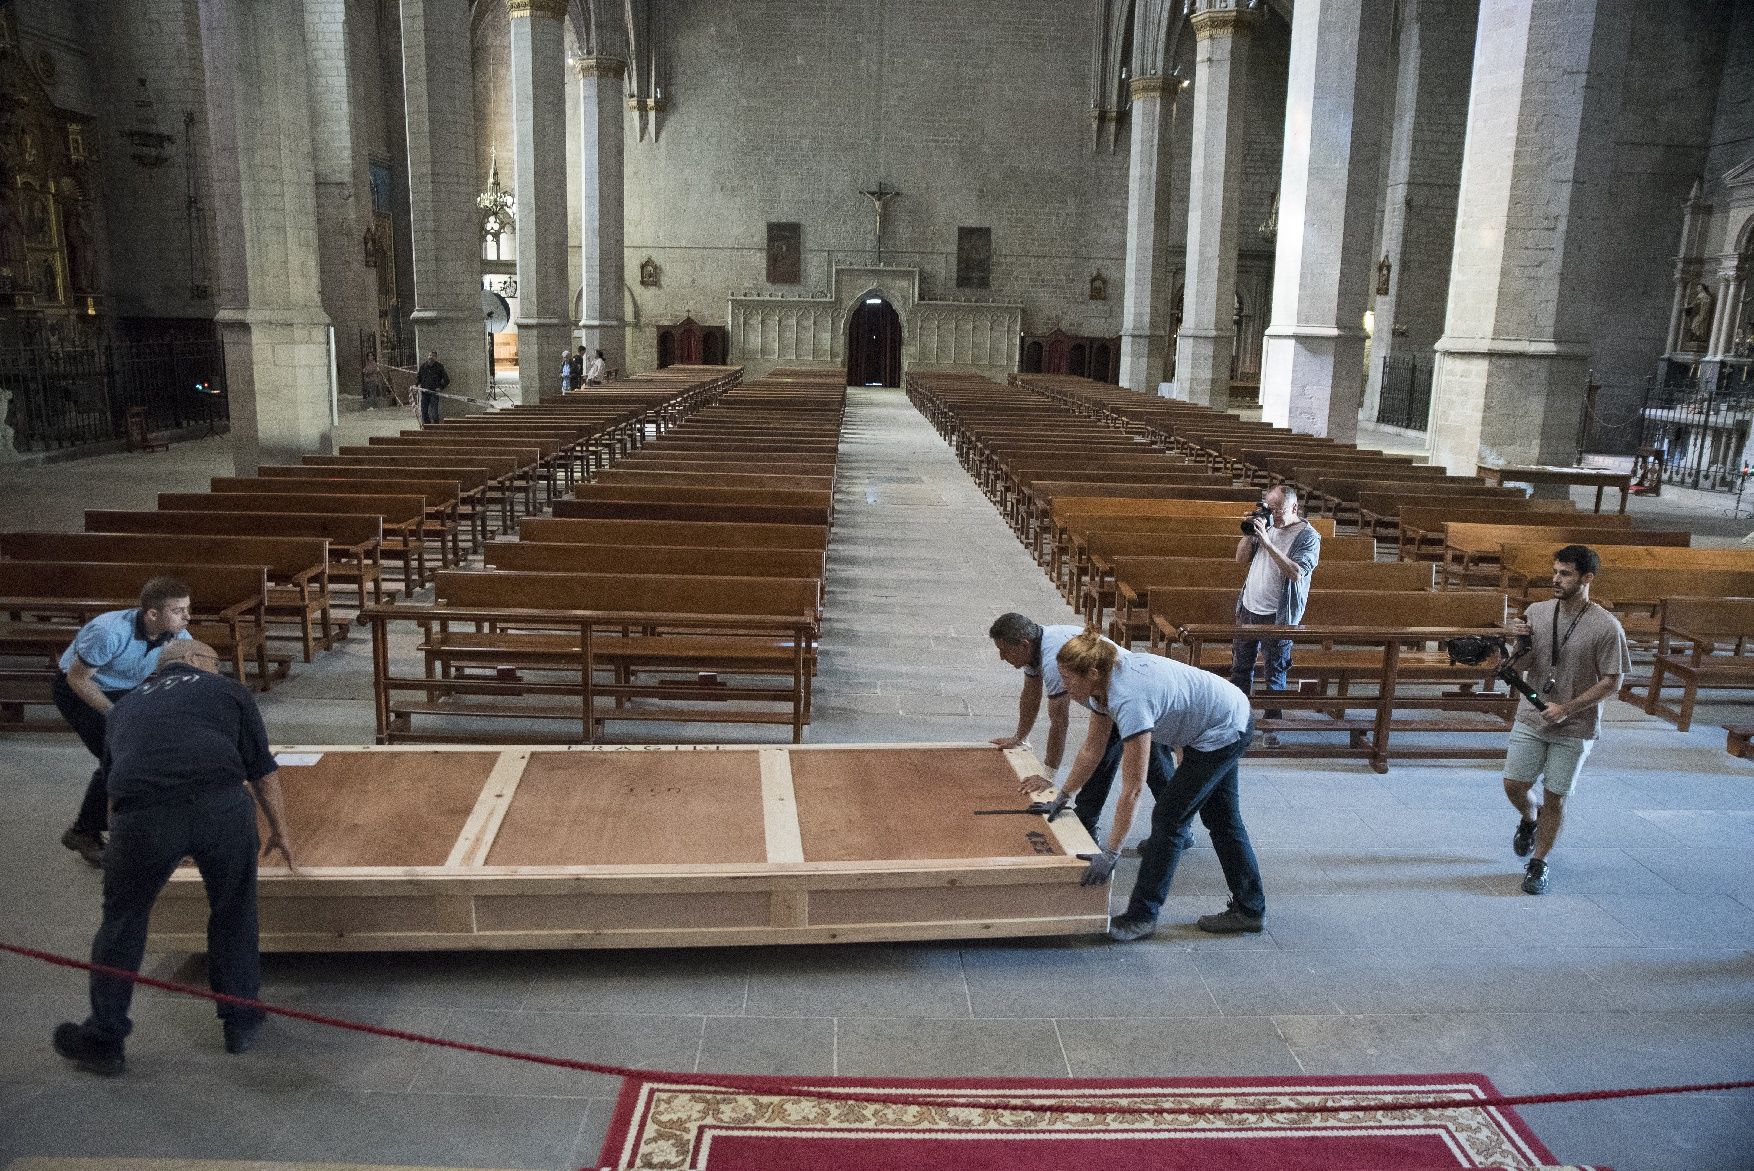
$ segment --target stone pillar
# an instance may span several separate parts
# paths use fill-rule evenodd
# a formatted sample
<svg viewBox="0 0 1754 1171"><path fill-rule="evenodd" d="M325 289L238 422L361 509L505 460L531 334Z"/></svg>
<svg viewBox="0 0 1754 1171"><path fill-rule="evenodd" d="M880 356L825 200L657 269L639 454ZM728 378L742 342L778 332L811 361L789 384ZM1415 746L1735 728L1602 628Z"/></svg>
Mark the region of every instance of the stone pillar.
<svg viewBox="0 0 1754 1171"><path fill-rule="evenodd" d="M1165 101L1171 81L1162 75L1146 75L1131 79L1131 152L1129 170L1127 236L1124 278L1119 383L1134 391L1155 395L1163 375L1169 340L1158 313L1162 305L1167 266L1161 256L1167 209L1162 180L1169 153L1165 132Z"/></svg>
<svg viewBox="0 0 1754 1171"><path fill-rule="evenodd" d="M1590 360L1589 344L1598 297L1596 252L1604 222L1614 149L1614 122L1627 58L1628 0L1601 0L1585 6L1566 0L1483 0L1480 9L1445 334L1436 347L1431 434L1432 460L1457 473L1473 473L1485 447L1509 463L1569 464L1575 461Z"/></svg>
<svg viewBox="0 0 1754 1171"><path fill-rule="evenodd" d="M515 131L515 174L519 311L517 322L520 399L535 403L545 389L557 393L561 355L571 344L570 309L567 273L565 67L564 30L567 0L509 0L513 118Z"/></svg>
<svg viewBox="0 0 1754 1171"><path fill-rule="evenodd" d="M1272 314L1264 339L1261 386L1262 419L1306 433L1355 440L1365 375L1362 318L1372 291L1374 236L1392 0L1299 0L1293 12Z"/></svg>
<svg viewBox="0 0 1754 1171"><path fill-rule="evenodd" d="M1736 323L1739 317L1744 286L1744 278L1740 271L1738 258L1732 257L1723 260L1718 276L1717 301L1707 358L1715 360L1729 356Z"/></svg>
<svg viewBox="0 0 1754 1171"><path fill-rule="evenodd" d="M368 57L362 29L346 19L350 0L304 0L304 20L311 92L313 155L322 303L337 331L336 355L340 392L352 396L360 393L361 333L377 333L376 278L365 262L364 240L373 223L362 100L376 96L363 83L378 76L378 61Z"/></svg>
<svg viewBox="0 0 1754 1171"><path fill-rule="evenodd" d="M1244 134L1246 54L1256 16L1243 0L1195 0L1191 18L1197 37L1183 318L1176 349L1177 392L1191 402L1227 407L1234 349L1237 240Z"/></svg>
<svg viewBox="0 0 1754 1171"><path fill-rule="evenodd" d="M1390 136L1382 226L1382 250L1389 262L1388 291L1374 296L1375 320L1361 421L1372 422L1377 417L1385 359L1415 359L1430 364L1434 346L1442 334L1454 239L1456 210L1476 30L1477 4L1432 0L1403 0L1393 127Z"/></svg>
<svg viewBox="0 0 1754 1171"><path fill-rule="evenodd" d="M295 460L298 455L331 449L329 324L319 298L318 231L314 196L310 99L302 6L278 0L208 0L199 9L212 149L209 155L216 242L215 268L216 318L224 344L235 465L240 474L251 474L260 463Z"/></svg>
<svg viewBox="0 0 1754 1171"><path fill-rule="evenodd" d="M469 12L467 6L447 0L400 0L408 159L414 310L409 317L415 328L419 360L435 349L448 369L453 390L463 395L483 396L487 385L486 337L481 306L481 233L475 198L480 186L474 173L475 140Z"/></svg>
<svg viewBox="0 0 1754 1171"><path fill-rule="evenodd" d="M582 344L592 353L601 348L608 368L628 373L625 312L624 187L625 61L615 57L583 56L575 61L581 80L580 91L583 282L580 328Z"/></svg>

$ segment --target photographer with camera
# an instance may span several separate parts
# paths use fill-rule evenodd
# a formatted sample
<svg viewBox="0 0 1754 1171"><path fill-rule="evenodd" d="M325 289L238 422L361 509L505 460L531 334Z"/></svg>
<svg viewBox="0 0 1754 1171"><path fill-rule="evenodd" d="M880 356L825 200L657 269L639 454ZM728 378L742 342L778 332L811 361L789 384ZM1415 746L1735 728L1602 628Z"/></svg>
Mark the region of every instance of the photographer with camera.
<svg viewBox="0 0 1754 1171"><path fill-rule="evenodd" d="M1544 705L1521 704L1509 739L1504 775L1504 792L1522 817L1513 836L1513 852L1520 857L1529 856L1522 889L1533 896L1547 893L1550 881L1548 858L1562 827L1566 802L1599 733L1602 704L1615 693L1631 664L1624 632L1616 617L1590 599L1588 591L1601 562L1592 548L1570 544L1554 553L1552 580L1553 600L1534 602L1511 628L1519 638L1508 667L1523 674ZM1537 779L1544 790L1538 807L1531 798Z"/></svg>
<svg viewBox="0 0 1754 1171"><path fill-rule="evenodd" d="M1312 577L1320 558L1320 534L1298 515L1297 490L1288 484L1278 484L1265 494L1262 505L1242 521L1242 536L1235 550L1235 560L1250 566L1236 608L1236 624L1294 626L1302 621ZM1292 650L1291 640L1235 638L1230 681L1246 694L1250 693L1257 656L1264 651L1266 686L1275 692L1286 689ZM1267 746L1276 746L1278 738L1269 732L1263 737ZM1270 708L1265 711L1266 718L1279 718L1281 711Z"/></svg>

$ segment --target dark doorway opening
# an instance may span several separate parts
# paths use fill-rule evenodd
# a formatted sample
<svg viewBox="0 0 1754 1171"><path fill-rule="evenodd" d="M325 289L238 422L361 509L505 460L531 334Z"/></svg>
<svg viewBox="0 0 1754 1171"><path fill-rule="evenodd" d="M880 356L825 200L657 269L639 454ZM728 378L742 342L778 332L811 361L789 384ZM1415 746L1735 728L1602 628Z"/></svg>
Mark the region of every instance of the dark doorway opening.
<svg viewBox="0 0 1754 1171"><path fill-rule="evenodd" d="M895 309L881 297L865 297L851 317L847 345L848 362L847 373L848 385L900 387L901 322Z"/></svg>

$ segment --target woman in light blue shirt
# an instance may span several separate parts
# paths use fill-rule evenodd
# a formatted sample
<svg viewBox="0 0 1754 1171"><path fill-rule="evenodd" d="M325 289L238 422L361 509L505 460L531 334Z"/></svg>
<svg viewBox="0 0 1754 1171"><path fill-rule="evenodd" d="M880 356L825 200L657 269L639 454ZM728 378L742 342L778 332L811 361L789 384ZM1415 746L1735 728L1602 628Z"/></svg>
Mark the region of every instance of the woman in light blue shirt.
<svg viewBox="0 0 1754 1171"><path fill-rule="evenodd" d="M1265 900L1258 864L1239 810L1239 764L1253 734L1250 706L1245 693L1220 676L1171 659L1121 650L1092 629L1067 641L1057 655L1058 670L1069 695L1092 712L1085 741L1068 775L1062 797L1074 794L1089 779L1113 730L1122 741L1121 788L1106 846L1090 858L1086 884L1106 883L1114 871L1152 756L1180 749L1183 758L1156 799L1150 834L1141 849L1141 866L1126 912L1111 923L1109 938L1126 943L1152 935L1196 813L1208 830L1232 895L1227 910L1198 919L1200 929L1215 933L1260 932L1264 923Z"/></svg>

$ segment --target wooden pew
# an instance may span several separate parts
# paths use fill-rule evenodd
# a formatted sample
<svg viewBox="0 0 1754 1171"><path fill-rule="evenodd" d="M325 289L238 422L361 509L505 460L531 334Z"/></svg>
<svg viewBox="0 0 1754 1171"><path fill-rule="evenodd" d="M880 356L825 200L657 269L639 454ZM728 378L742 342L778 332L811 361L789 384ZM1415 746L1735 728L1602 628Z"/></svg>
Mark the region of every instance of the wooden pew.
<svg viewBox="0 0 1754 1171"><path fill-rule="evenodd" d="M156 506L163 511L200 513L206 515L221 513L292 513L318 515L379 517L383 538L380 548L400 555L403 588L411 591L420 587L427 579L423 530L427 502L421 495L343 495L300 492L267 494L235 493L159 493Z"/></svg>
<svg viewBox="0 0 1754 1171"><path fill-rule="evenodd" d="M1421 490L1419 485L1402 487L1374 487L1356 493L1357 521L1360 529L1373 535L1384 534L1394 536L1399 540L1402 529L1401 512L1419 509L1433 510L1428 515L1439 515L1442 511L1505 512L1519 515L1536 514L1569 516L1575 514L1575 507L1568 501L1508 494L1493 496L1476 495L1472 492L1439 493Z"/></svg>
<svg viewBox="0 0 1754 1171"><path fill-rule="evenodd" d="M1444 559L1442 565L1442 580L1446 588L1452 583L1466 586L1477 569L1488 568L1494 581L1498 576L1498 556L1504 544L1545 544L1557 549L1567 544L1598 545L1641 545L1687 547L1692 535L1684 531L1641 530L1623 526L1552 526L1449 521L1444 524ZM1592 516L1590 520L1606 519Z"/></svg>
<svg viewBox="0 0 1754 1171"><path fill-rule="evenodd" d="M808 549L820 552L828 547L828 527L790 524L751 524L662 520L630 520L551 517L525 519L520 522L520 541L531 542L613 545L625 548L694 546L757 549Z"/></svg>
<svg viewBox="0 0 1754 1171"><path fill-rule="evenodd" d="M363 515L331 515L288 513L219 513L150 511L86 510L84 530L95 533L152 533L173 536L195 535L293 537L327 540L330 558L328 576L332 590L339 581L356 587L359 607L367 605L369 588L371 600L382 601L381 549L383 528L382 517Z"/></svg>
<svg viewBox="0 0 1754 1171"><path fill-rule="evenodd" d="M1624 680L1619 698L1640 703L1645 712L1672 721L1680 732L1690 729L1700 689L1754 690L1754 597L1712 597L1670 596L1660 601L1658 641L1650 675L1642 684L1646 696L1638 701L1639 681ZM1679 703L1673 706L1663 701L1663 690L1676 687L1682 691Z"/></svg>
<svg viewBox="0 0 1754 1171"><path fill-rule="evenodd" d="M102 612L137 606L140 588L155 575L168 574L186 581L192 589L192 633L230 659L236 679L246 681L246 663L253 660L257 670L257 688L268 691L273 677L284 677L286 661L272 665L265 644L267 575L263 566L193 565L157 561L140 563L43 561L0 561L0 611L10 620L0 644L7 655L59 657L80 624ZM26 673L25 679L52 680L55 666L50 662L45 676L41 667ZM2 678L18 679L16 671Z"/></svg>
<svg viewBox="0 0 1754 1171"><path fill-rule="evenodd" d="M599 497L559 499L554 502L553 515L558 518L617 520L716 522L738 524L787 524L814 528L828 526L828 507L815 505L803 506L776 504L658 500L633 500ZM588 489L592 485L581 485L579 490Z"/></svg>
<svg viewBox="0 0 1754 1171"><path fill-rule="evenodd" d="M1236 541L1240 534L1240 514L1208 516L1110 515L1073 519L1066 528L1063 541L1055 543L1048 569L1050 579L1060 586L1070 602L1079 598L1094 570L1088 547L1089 538L1096 533L1146 533L1164 535L1230 535L1233 555ZM1333 536L1334 521L1323 517L1307 521L1322 535L1324 550ZM1070 579L1062 584L1061 566L1065 566Z"/></svg>
<svg viewBox="0 0 1754 1171"><path fill-rule="evenodd" d="M1440 502L1435 504L1405 503L1397 511L1397 555L1403 558L1420 557L1442 560L1444 525L1450 522L1548 527L1578 523L1581 518L1572 510L1562 510L1556 515L1546 510L1535 508L1512 509L1495 506L1477 506L1469 502ZM1590 520L1606 519L1608 523L1591 528L1632 528L1631 517L1595 518Z"/></svg>
<svg viewBox="0 0 1754 1171"><path fill-rule="evenodd" d="M147 563L161 559L186 564L263 565L269 581L265 612L269 624L288 623L298 626L304 662L311 662L317 649L329 649L334 639L346 637L347 625L332 622L328 583L329 551L326 539L251 536L13 532L0 534L0 559L43 562L78 561Z"/></svg>
<svg viewBox="0 0 1754 1171"><path fill-rule="evenodd" d="M1256 706L1311 713L1320 718L1257 718L1260 729L1281 732L1345 732L1347 744L1290 742L1259 754L1361 758L1377 772L1386 772L1392 756L1431 759L1500 758L1518 697L1498 688L1491 671L1451 664L1440 642L1456 635L1503 629L1507 601L1501 593L1481 592L1312 591L1302 626L1238 626L1234 620L1234 590L1152 590L1150 602L1153 648L1176 649L1192 663L1228 674L1233 638L1282 638L1296 642L1291 674L1303 683L1287 692L1257 691L1252 698ZM1431 745L1401 746L1394 738L1408 732L1483 732L1496 734L1486 746Z"/></svg>
<svg viewBox="0 0 1754 1171"><path fill-rule="evenodd" d="M413 477L393 478L375 474L363 479L345 475L300 478L212 477L209 490L216 494L270 494L292 492L314 495L356 496L367 495L420 495L425 502L426 515L421 534L436 533L442 562L448 565L460 561L463 555L459 537L459 512L463 495L463 484L455 479ZM349 472L354 469L333 469L338 472Z"/></svg>
<svg viewBox="0 0 1754 1171"><path fill-rule="evenodd" d="M1239 595L1250 567L1231 559L1200 560L1174 557L1125 557L1114 560L1115 602L1109 637L1126 648L1136 640L1149 638L1149 593L1158 588L1222 588ZM1334 561L1319 564L1311 583L1312 591L1425 591L1433 588L1433 569L1429 564L1410 562ZM1101 609L1085 612L1086 623L1098 625L1103 621Z"/></svg>
<svg viewBox="0 0 1754 1171"><path fill-rule="evenodd" d="M797 743L810 716L810 685L817 628L818 580L711 576L442 571L435 582L435 605L370 607L379 742L480 739L479 735L415 729L415 716L578 720L582 739L594 741L605 720L790 724ZM387 625L394 620L419 623L423 673L398 676L392 668ZM557 703L489 703L471 698L556 697ZM641 701L706 701L703 707L673 707ZM754 680L741 685L722 683L720 674ZM650 679L653 674L695 676L678 680ZM790 677L783 688L770 682L774 677ZM728 701L758 706L711 706Z"/></svg>

